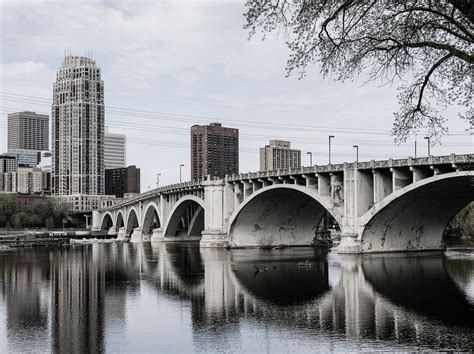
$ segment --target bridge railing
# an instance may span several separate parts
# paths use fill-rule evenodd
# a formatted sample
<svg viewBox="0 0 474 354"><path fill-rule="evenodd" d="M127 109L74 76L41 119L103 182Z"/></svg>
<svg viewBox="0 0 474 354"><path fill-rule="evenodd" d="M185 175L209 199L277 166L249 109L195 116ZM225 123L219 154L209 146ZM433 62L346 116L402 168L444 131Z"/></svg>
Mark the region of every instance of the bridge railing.
<svg viewBox="0 0 474 354"><path fill-rule="evenodd" d="M374 169L379 168L402 167L417 165L458 164L460 163L464 164L469 163L474 164L474 154L466 154L460 155L453 154L444 156L435 156L414 158L410 157L403 159L374 160L357 163L357 169ZM230 175L226 175L223 181L229 182L243 180L296 175L316 173L333 172L340 172L347 168L354 168L355 163L345 163L341 164L317 165L292 169L283 169L271 171L261 171ZM115 209L147 199L152 196L156 195L165 194L188 189L202 188L204 181L223 180L217 177L207 176L199 180L183 182L156 188L146 192L142 193L136 197L125 200L110 207L100 210L106 210Z"/></svg>
<svg viewBox="0 0 474 354"><path fill-rule="evenodd" d="M358 163L357 166L358 169L374 169L379 168L402 167L416 165L426 165L466 163L474 163L474 154L465 154L461 155L451 154L452 155L440 156L421 157L415 158L409 157L405 159L372 160ZM270 171L265 171L251 172L226 176L225 180L230 182L235 181L284 176L299 174L319 173L328 172L337 172L342 171L346 168L354 168L355 163L343 163L343 164L317 165L292 169L282 169Z"/></svg>

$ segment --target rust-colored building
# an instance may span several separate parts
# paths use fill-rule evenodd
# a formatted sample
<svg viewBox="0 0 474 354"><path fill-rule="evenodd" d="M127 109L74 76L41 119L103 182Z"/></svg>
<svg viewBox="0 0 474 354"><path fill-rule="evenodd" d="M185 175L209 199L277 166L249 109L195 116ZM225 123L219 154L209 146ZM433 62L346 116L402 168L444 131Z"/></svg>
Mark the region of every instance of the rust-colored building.
<svg viewBox="0 0 474 354"><path fill-rule="evenodd" d="M226 175L230 175L239 173L239 134L238 129L232 128L224 127L219 123L212 123L208 125L195 125L191 127L191 176L192 180L197 180L208 175L222 178Z"/></svg>

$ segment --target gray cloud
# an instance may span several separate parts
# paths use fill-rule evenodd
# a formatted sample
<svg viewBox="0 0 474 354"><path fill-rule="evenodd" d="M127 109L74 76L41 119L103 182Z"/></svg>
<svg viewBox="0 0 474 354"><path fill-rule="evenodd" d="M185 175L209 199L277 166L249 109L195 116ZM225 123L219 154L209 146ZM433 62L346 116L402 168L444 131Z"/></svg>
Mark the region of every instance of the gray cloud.
<svg viewBox="0 0 474 354"><path fill-rule="evenodd" d="M110 106L213 117L257 122L282 123L348 128L391 129L393 118L392 113L397 107L395 87L381 87L372 83L362 86L362 81L342 83L322 79L316 66L307 78L300 80L295 76L286 79L284 69L288 51L281 38L247 41L248 34L242 29L244 7L240 1L130 1L126 0L56 1L4 1L0 3L1 54L0 79L1 91L50 98L55 73L62 60L64 48L70 47L77 56L91 51L103 73L106 89L106 104ZM131 143L128 147L128 163L138 165L142 170L144 188L155 184L155 173L161 172L163 183L172 183L178 180L180 162L189 173L189 151L183 147L169 147ZM150 118L108 114L106 120L114 132L124 132L133 140L140 139L175 141L184 146L188 143L188 129L192 122L161 120L158 116ZM281 137L314 139L314 144L298 142L292 145L306 151L314 151L316 163L325 163L327 131L241 128L241 135L258 134L263 139L241 140L241 146L256 149L254 154L246 152L241 154L241 171L258 169L258 148L275 136ZM412 155L412 142L396 148L388 134L348 134L336 131L334 154L354 154L352 144L359 143L363 159ZM456 136L443 139L446 146L435 147L432 151L437 154L472 152L473 138ZM2 119L6 122L6 112L11 108L28 109L49 113L50 107L31 102L13 102L2 99ZM468 126L456 117L456 109L446 111L450 129L460 131ZM138 127L139 123L149 126L180 128L183 134L171 134ZM132 123L142 130L117 127L118 122ZM3 128L0 148L6 149L6 132ZM335 162L354 159L349 155L334 157ZM464 147L448 145L463 143Z"/></svg>

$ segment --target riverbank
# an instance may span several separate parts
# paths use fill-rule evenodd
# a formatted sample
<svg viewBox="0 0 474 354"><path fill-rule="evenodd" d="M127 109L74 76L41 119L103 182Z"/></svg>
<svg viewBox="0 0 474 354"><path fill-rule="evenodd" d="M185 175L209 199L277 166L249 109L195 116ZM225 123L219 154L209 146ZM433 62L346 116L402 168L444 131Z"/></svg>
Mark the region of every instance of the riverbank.
<svg viewBox="0 0 474 354"><path fill-rule="evenodd" d="M93 239L109 239L115 237L102 233L93 232L90 230L42 230L0 230L0 248L21 247L36 247L59 246L70 244L72 240Z"/></svg>

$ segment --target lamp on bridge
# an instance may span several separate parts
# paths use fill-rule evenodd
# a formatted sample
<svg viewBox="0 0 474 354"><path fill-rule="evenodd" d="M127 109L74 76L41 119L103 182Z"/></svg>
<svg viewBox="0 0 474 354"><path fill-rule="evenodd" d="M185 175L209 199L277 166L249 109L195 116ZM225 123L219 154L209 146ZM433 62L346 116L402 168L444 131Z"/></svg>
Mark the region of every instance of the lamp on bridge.
<svg viewBox="0 0 474 354"><path fill-rule="evenodd" d="M359 146L357 145L353 145L354 148L356 148L356 164L358 164L359 156Z"/></svg>
<svg viewBox="0 0 474 354"><path fill-rule="evenodd" d="M182 183L182 167L184 167L184 164L180 164L180 183Z"/></svg>
<svg viewBox="0 0 474 354"><path fill-rule="evenodd" d="M157 185L157 188L159 188L159 178L161 175L161 173L159 173L155 176L157 176L157 183L156 181Z"/></svg>
<svg viewBox="0 0 474 354"><path fill-rule="evenodd" d="M426 139L428 143L428 147L427 145L428 151L428 158L430 155L430 137L427 136L423 138Z"/></svg>
<svg viewBox="0 0 474 354"><path fill-rule="evenodd" d="M312 152L307 152L307 153L310 157L310 166L313 166L312 161Z"/></svg>
<svg viewBox="0 0 474 354"><path fill-rule="evenodd" d="M329 135L328 139L329 143L329 165L331 165L331 139L336 137L333 135Z"/></svg>

